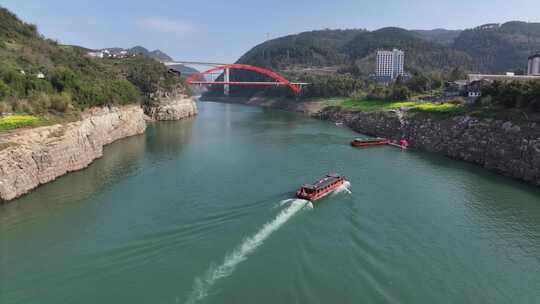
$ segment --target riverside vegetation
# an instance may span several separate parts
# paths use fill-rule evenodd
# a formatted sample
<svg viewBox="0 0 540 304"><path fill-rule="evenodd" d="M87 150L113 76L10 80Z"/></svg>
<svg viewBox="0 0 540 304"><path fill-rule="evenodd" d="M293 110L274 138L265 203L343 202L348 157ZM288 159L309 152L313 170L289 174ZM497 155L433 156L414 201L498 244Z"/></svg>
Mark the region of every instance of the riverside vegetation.
<svg viewBox="0 0 540 304"><path fill-rule="evenodd" d="M18 198L41 185L50 182L67 173L85 168L102 155L105 146L117 140L144 133L147 127L147 120L178 120L197 114L197 107L183 81L157 61L145 55L133 56L122 59L98 59L86 57L87 51L81 47L60 45L39 35L34 25L24 23L7 10L0 8L0 133L0 203ZM23 127L29 127L23 130L11 131Z"/></svg>
<svg viewBox="0 0 540 304"><path fill-rule="evenodd" d="M15 113L21 115L8 118L3 118L0 122L0 131L23 126L32 126L52 122L79 120L81 110L96 106L124 105L134 103L151 103L153 93L159 90L180 90L188 94L188 89L177 75L168 73L168 69L157 61L142 55L121 59L95 59L86 57L87 49L78 46L62 45L50 39L46 39L39 34L35 25L24 23L8 10L0 7L0 115Z"/></svg>
<svg viewBox="0 0 540 304"><path fill-rule="evenodd" d="M361 110L369 104L373 107L382 109L390 103L408 101L418 103L424 101L444 102L444 105L434 104L416 105L416 111L425 112L459 114L466 112L481 115L492 115L496 112L513 112L534 113L539 111L539 82L523 83L494 83L485 87L482 92L484 97L474 107L462 106L463 98L447 99L442 93L452 88L451 82L466 78L468 72L498 73L510 71L522 74L531 49L540 49L540 23L530 23L513 21L502 24L485 25L461 31L436 30L420 31L389 27L373 31L361 30L329 30L311 31L270 40L256 46L242 56L237 62L266 67L278 71L291 80L311 83L303 89L299 100L328 99L344 99L348 102L341 104L347 108ZM369 76L375 69L375 50L399 48L406 52L405 68L412 76L407 80L399 79L392 86L381 86L372 81ZM262 90L254 88L231 88L232 95L247 97L258 95L273 97L293 97L286 88L267 88ZM253 80L268 81L267 77L248 71L234 71L230 78L237 81ZM216 87L205 95L209 97L219 96L223 89Z"/></svg>

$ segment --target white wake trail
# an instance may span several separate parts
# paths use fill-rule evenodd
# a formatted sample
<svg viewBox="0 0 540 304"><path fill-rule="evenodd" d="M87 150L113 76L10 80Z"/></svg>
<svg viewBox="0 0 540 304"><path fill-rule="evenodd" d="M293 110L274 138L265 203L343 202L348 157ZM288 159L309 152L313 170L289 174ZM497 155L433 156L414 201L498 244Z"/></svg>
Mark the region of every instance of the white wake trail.
<svg viewBox="0 0 540 304"><path fill-rule="evenodd" d="M288 207L280 212L273 221L267 223L254 235L244 240L242 244L231 253L226 256L222 264L217 267L211 267L205 275L196 279L194 289L187 301L186 304L194 304L206 297L212 286L220 279L231 275L239 264L247 259L247 257L257 249L272 233L276 231L297 213L305 207L309 207L311 203L305 200L294 199L281 202L284 204L291 202Z"/></svg>
<svg viewBox="0 0 540 304"><path fill-rule="evenodd" d="M349 181L345 181L342 185L335 190L333 194L337 194L345 192L349 194L351 194L352 193L350 189L351 185Z"/></svg>

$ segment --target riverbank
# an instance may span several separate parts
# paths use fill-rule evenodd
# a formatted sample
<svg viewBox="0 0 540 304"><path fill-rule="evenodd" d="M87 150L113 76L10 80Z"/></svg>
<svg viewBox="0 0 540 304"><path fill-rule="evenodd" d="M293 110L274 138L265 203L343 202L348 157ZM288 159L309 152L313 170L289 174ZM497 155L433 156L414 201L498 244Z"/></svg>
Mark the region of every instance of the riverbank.
<svg viewBox="0 0 540 304"><path fill-rule="evenodd" d="M434 115L421 115L398 111L375 111L365 112L352 110L334 106L329 106L325 101L311 101L299 102L292 100L265 99L259 97L246 100L242 99L211 98L215 101L239 103L273 108L304 113L320 119L343 123L354 131L367 135L384 137L394 139L407 138L412 148L419 150L441 154L454 159L476 164L492 171L536 185L540 187L540 122L527 120L513 121L501 119L474 117L467 115L446 116Z"/></svg>
<svg viewBox="0 0 540 304"><path fill-rule="evenodd" d="M82 113L81 120L69 123L14 131L0 135L0 202L7 202L23 195L43 184L50 182L67 173L85 168L95 160L103 156L103 147L117 140L144 133L147 125L147 121L166 120L176 120L196 115L197 108L194 100L188 97L164 99L154 106L143 109L138 105L92 108Z"/></svg>
<svg viewBox="0 0 540 304"><path fill-rule="evenodd" d="M537 302L540 276L540 189L499 176L475 166L427 153L404 153L395 148L353 149L346 142L355 136L354 131L296 113L212 102L201 102L197 119L149 124L145 134L122 140L106 148L103 157L84 170L69 174L10 203L0 206L0 266L2 277L0 296L1 304L38 303L114 304L183 303L200 298L197 304L246 303L268 304L281 303L331 303L438 303L442 297L451 304L472 302L497 304ZM350 193L345 191L329 196L314 206L296 209L306 202L294 200L294 191L301 185L331 171L345 175L351 184ZM264 273L267 284L259 284L258 273Z"/></svg>

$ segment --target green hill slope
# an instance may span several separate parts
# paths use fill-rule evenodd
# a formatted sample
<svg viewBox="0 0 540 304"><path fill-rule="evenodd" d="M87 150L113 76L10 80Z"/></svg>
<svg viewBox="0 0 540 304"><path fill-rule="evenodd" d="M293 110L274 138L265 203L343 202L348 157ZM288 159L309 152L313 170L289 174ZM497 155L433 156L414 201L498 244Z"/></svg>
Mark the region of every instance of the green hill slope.
<svg viewBox="0 0 540 304"><path fill-rule="evenodd" d="M374 63L373 56L378 49L388 49L397 48L402 50L406 53L405 67L407 71L427 73L436 72L447 72L458 66L466 70L472 68L472 60L466 53L454 50L445 46L419 38L416 33L399 28L384 28L376 31L361 33L345 45L341 50L344 53L351 59L359 63L360 71L365 74L374 71ZM365 59L368 59L373 65L368 64Z"/></svg>
<svg viewBox="0 0 540 304"><path fill-rule="evenodd" d="M435 29L434 29L432 30L411 30L418 35L418 37L423 39L429 41L441 44L447 46L451 46L454 42L456 38L460 35L462 31L460 30Z"/></svg>
<svg viewBox="0 0 540 304"><path fill-rule="evenodd" d="M361 76L374 72L374 56L377 49L401 48L406 52L406 68L411 72L431 73L436 72L446 72L458 67L466 71L496 73L525 69L528 55L540 51L540 23L530 23L514 21L502 24L487 25L463 31L438 29L432 30L408 30L392 27L372 31L360 30L330 30L312 31L270 40L255 47L242 56L237 62L268 67L283 71L313 69L324 67L335 67L335 69L356 70Z"/></svg>
<svg viewBox="0 0 540 304"><path fill-rule="evenodd" d="M349 60L346 55L341 50L341 48L359 34L363 32L362 30L323 30L321 31L304 32L297 35L291 35L280 38L267 41L255 47L242 56L237 63L241 63L269 67L276 69L282 69L296 66L300 67L305 66L330 66L346 64Z"/></svg>
<svg viewBox="0 0 540 304"><path fill-rule="evenodd" d="M501 72L519 70L526 70L527 58L534 52L540 51L540 23L529 23L513 21L499 25L481 26L477 28L463 31L455 40L453 47L470 55L474 61L474 70L481 72Z"/></svg>
<svg viewBox="0 0 540 304"><path fill-rule="evenodd" d="M170 89L179 85L180 79L168 72L167 68L158 62L146 56L139 56L122 59L95 59L86 57L87 50L81 47L61 45L54 41L42 37L38 32L36 26L23 22L6 9L0 7L0 112L54 113L73 112L92 106L145 102L148 96L159 88Z"/></svg>
<svg viewBox="0 0 540 304"><path fill-rule="evenodd" d="M385 28L371 32L363 30L328 30L308 32L267 41L253 48L240 58L237 62L268 67L279 70L301 70L305 68L323 67L350 68L355 65L358 73L366 76L374 71L374 55L376 50L381 49L402 48L406 53L406 66L408 70L425 72L448 71L457 66L467 69L472 68L472 59L464 52L455 50L443 45L421 38L417 33L398 28Z"/></svg>

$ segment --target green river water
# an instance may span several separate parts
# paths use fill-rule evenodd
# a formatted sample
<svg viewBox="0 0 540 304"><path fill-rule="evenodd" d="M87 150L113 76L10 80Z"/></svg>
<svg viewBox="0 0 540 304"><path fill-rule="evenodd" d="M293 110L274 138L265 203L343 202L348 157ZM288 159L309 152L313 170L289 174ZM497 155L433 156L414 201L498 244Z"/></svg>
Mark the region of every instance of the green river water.
<svg viewBox="0 0 540 304"><path fill-rule="evenodd" d="M40 188L25 197L0 207L0 303L131 303L502 303L540 303L540 190L470 165L435 155L386 147L360 150L350 147L347 143L358 134L330 123L290 113L244 106L201 102L198 118L177 122L162 122L149 127L146 134L119 141L105 148L105 156L85 170L70 174ZM346 175L352 185L313 205L292 198L299 185L316 180L330 171Z"/></svg>

